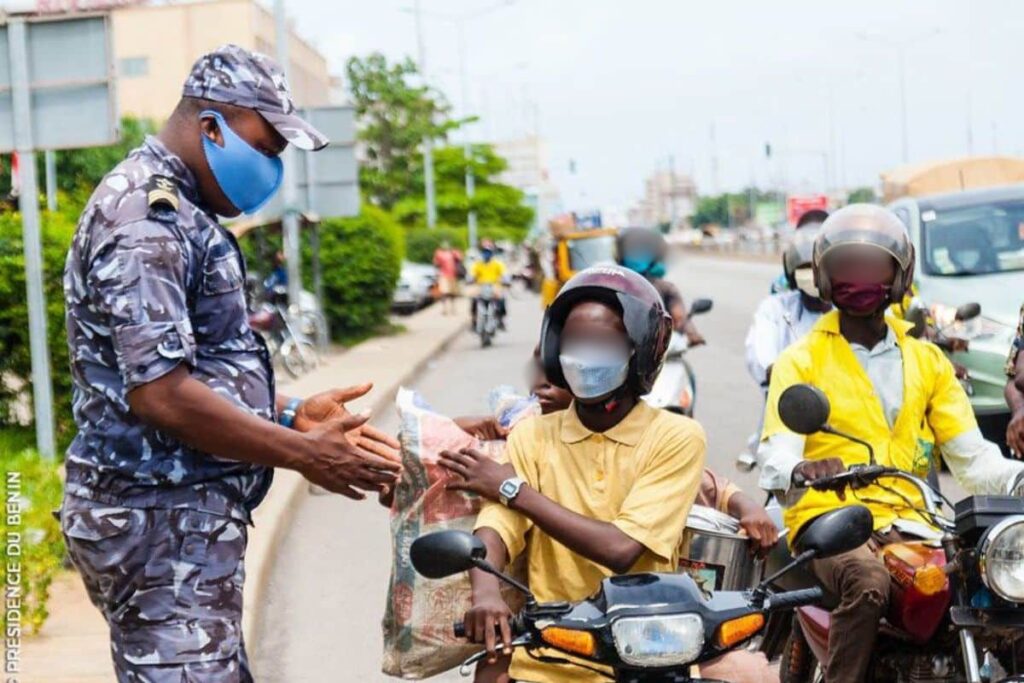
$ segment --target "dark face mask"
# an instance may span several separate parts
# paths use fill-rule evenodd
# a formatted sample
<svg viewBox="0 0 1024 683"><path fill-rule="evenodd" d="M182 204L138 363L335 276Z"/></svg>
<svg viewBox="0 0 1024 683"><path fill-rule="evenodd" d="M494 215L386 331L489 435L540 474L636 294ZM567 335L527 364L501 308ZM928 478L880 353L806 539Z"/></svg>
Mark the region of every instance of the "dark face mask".
<svg viewBox="0 0 1024 683"><path fill-rule="evenodd" d="M836 307L842 311L857 316L869 316L875 314L888 302L890 287L887 285L875 283L832 282L832 300Z"/></svg>

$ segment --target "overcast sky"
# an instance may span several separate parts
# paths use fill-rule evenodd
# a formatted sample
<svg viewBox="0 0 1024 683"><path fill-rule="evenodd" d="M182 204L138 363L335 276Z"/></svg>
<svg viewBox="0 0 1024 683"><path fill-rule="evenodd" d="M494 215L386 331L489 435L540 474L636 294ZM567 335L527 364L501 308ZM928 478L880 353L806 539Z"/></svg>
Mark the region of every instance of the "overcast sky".
<svg viewBox="0 0 1024 683"><path fill-rule="evenodd" d="M693 174L702 192L739 188L750 183L814 192L825 185L876 185L879 172L902 163L898 43L905 44L909 160L914 163L969 153L1024 154L1022 66L1024 53L1024 3L1011 0L954 1L866 0L854 4L793 0L763 2L656 0L516 0L466 24L470 81L469 110L484 120L472 130L475 138L493 140L521 136L537 127L548 143L550 171L569 207L627 205L642 194L642 178L674 157L676 170ZM299 29L323 50L335 72L342 73L346 58L378 50L393 58L416 54L416 35L410 0L286 0ZM428 77L462 108L456 29L452 23L425 16L424 25ZM501 0L421 0L424 13L466 14L502 4ZM773 159L765 159L764 143L772 142Z"/></svg>

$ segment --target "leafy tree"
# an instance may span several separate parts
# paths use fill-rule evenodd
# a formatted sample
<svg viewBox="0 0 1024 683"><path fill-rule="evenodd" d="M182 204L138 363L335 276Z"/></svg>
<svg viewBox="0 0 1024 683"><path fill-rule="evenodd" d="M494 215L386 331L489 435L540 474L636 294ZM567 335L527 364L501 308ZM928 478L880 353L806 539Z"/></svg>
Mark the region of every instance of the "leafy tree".
<svg viewBox="0 0 1024 683"><path fill-rule="evenodd" d="M346 65L346 72L359 124L357 136L363 146L364 156L360 169L360 190L373 204L389 210L403 197L423 186L423 163L419 149L425 137L442 140L463 122L450 119L451 108L443 94L425 85L416 85L412 82L418 72L411 58L391 65L381 53L373 53L364 58L352 57Z"/></svg>
<svg viewBox="0 0 1024 683"><path fill-rule="evenodd" d="M878 200L877 196L873 188L864 186L854 189L849 193L848 200L849 203L876 203Z"/></svg>
<svg viewBox="0 0 1024 683"><path fill-rule="evenodd" d="M475 177L475 191L471 204L465 192L465 173L467 164L463 146L450 146L437 149L435 153L435 168L438 216L440 223L454 226L466 224L470 205L476 212L481 226L497 226L526 229L533 223L534 210L525 204L523 191L497 182L496 178L507 166L507 162L495 152L492 146L487 144L473 144L470 163ZM393 211L400 222L409 227L425 224L425 200L421 191L405 195L395 206Z"/></svg>

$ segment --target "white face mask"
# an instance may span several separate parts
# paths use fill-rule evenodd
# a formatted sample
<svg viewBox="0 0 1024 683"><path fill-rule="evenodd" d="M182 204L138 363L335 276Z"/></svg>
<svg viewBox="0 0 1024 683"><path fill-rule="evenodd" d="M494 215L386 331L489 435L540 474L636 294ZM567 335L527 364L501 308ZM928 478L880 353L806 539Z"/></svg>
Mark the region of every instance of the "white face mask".
<svg viewBox="0 0 1024 683"><path fill-rule="evenodd" d="M604 346L583 343L564 348L559 358L563 374L574 397L585 400L605 397L624 385L627 378L631 352L626 349L615 349Z"/></svg>
<svg viewBox="0 0 1024 683"><path fill-rule="evenodd" d="M801 291L808 296L815 298L820 298L820 293L814 282L814 276L813 269L809 267L804 267L794 270L794 277L797 289Z"/></svg>

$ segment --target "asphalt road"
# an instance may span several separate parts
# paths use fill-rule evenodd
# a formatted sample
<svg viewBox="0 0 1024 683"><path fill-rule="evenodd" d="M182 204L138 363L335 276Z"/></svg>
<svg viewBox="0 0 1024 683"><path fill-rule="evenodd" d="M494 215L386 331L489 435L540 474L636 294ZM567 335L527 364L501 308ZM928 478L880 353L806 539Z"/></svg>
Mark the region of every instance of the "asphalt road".
<svg viewBox="0 0 1024 683"><path fill-rule="evenodd" d="M373 501L356 503L338 496L308 495L300 501L292 529L280 549L255 643L250 647L258 680L317 683L333 681L374 682L392 680L380 673L381 629L389 571L390 543L387 512ZM749 491L756 491L756 474L740 474L733 463L759 419L761 395L744 368L744 339L756 304L768 293L770 281L779 272L775 263L757 263L689 257L676 264L670 275L688 300L698 297L714 298L714 309L698 320L709 345L691 350L689 357L698 379L696 415L708 434L708 464ZM509 332L500 335L491 349L481 349L476 338L467 332L411 384L437 410L451 416L486 413L488 391L499 383L524 387L526 367L539 330L541 312L537 299L530 297L510 301ZM398 428L394 413L377 417L377 424L390 431ZM434 681L464 680L452 673Z"/></svg>

